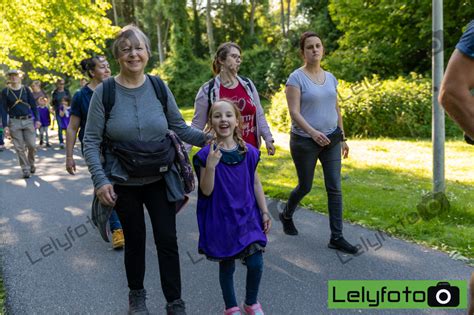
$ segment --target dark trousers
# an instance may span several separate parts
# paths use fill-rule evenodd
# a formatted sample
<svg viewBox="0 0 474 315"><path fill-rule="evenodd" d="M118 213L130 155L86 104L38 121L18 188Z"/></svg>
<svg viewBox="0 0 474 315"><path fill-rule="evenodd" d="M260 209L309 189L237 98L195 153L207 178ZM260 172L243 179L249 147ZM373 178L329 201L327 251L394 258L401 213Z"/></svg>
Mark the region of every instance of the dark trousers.
<svg viewBox="0 0 474 315"><path fill-rule="evenodd" d="M59 113L59 111L57 111L56 114L56 118L58 130L58 139L60 144L62 144L64 143L63 134L63 130L65 130L66 129L62 129L61 125L61 121L62 119Z"/></svg>
<svg viewBox="0 0 474 315"><path fill-rule="evenodd" d="M169 202L166 195L166 188L164 178L154 183L141 186L127 186L115 185L114 189L118 196L115 208L121 222L125 239L125 265L128 285L131 290L143 289L145 269L146 231L143 205L147 207L152 226L155 243L157 250L162 290L167 301L171 302L181 297L181 287L180 266L176 232L176 220L175 203Z"/></svg>
<svg viewBox="0 0 474 315"><path fill-rule="evenodd" d="M299 203L311 190L313 182L315 169L318 158L322 165L326 190L328 199L328 206L331 237L336 238L341 237L343 225L342 216L341 166L341 144L340 142L329 148L320 146L311 138L307 138L291 133L290 142L290 150L297 172L298 180L298 184L295 189L291 192L285 211L285 217L291 217Z"/></svg>
<svg viewBox="0 0 474 315"><path fill-rule="evenodd" d="M247 268L246 287L246 293L245 304L252 305L257 303L257 299L261 277L263 272L263 256L261 250L245 258L245 264ZM234 307L238 305L236 299L234 287L233 277L235 270L235 260L227 260L219 262L219 279L226 309Z"/></svg>

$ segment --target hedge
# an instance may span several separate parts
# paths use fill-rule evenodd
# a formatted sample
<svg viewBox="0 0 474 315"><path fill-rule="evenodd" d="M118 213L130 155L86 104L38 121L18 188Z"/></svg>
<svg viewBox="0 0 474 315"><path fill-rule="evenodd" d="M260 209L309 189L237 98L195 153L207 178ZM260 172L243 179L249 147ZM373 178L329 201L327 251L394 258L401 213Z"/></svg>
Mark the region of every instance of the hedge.
<svg viewBox="0 0 474 315"><path fill-rule="evenodd" d="M394 137L427 138L431 136L432 98L431 79L412 73L410 76L387 80L380 80L376 75L356 83L351 83L340 80L338 88L338 98L344 122L344 128L347 136L358 137ZM272 97L269 112L269 120L276 129L283 132L289 132L290 122L283 85L280 90ZM446 136L460 136L460 130L450 119L446 119Z"/></svg>

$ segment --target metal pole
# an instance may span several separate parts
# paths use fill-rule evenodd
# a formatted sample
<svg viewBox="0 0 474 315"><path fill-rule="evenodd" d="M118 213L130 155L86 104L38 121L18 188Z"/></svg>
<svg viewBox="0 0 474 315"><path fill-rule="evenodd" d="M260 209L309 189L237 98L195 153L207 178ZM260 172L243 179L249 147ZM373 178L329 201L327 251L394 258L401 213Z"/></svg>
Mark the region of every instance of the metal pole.
<svg viewBox="0 0 474 315"><path fill-rule="evenodd" d="M432 117L432 130L433 152L433 193L444 192L445 190L445 180L444 163L445 154L444 150L445 134L445 115L444 110L440 105L438 101L438 96L441 82L443 77L444 61L443 24L443 0L432 0L432 14L433 18L432 23L433 40L432 55L432 102L433 106Z"/></svg>

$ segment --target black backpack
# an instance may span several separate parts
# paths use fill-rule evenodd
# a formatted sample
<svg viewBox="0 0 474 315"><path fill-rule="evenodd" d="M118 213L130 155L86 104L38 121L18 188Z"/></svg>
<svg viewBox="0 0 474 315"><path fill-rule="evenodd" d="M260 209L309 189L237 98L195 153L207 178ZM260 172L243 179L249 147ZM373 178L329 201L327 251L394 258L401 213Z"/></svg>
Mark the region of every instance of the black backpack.
<svg viewBox="0 0 474 315"><path fill-rule="evenodd" d="M110 117L110 113L114 105L115 101L115 81L113 77L110 77L103 81L103 91L102 102L104 107L105 115L105 124L107 121ZM152 84L158 99L161 103L163 107L163 110L166 116L167 111L168 97L167 91L164 82L159 77L147 74L147 76L150 80ZM104 135L105 133L105 127L104 129Z"/></svg>
<svg viewBox="0 0 474 315"><path fill-rule="evenodd" d="M214 86L215 82L215 78L214 78L209 81L208 97L208 108L207 112L208 114L212 105L211 94L211 92ZM251 92L253 93L252 83L251 85L250 80L248 78L241 76L238 77L240 78L247 83L249 87Z"/></svg>

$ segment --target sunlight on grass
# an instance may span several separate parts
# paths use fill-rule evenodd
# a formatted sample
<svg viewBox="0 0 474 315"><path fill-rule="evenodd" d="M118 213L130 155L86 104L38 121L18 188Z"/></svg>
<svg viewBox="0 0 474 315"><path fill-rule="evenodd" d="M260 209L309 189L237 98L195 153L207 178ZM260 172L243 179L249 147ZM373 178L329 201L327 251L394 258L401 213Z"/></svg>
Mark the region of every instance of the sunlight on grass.
<svg viewBox="0 0 474 315"><path fill-rule="evenodd" d="M474 148L459 141L446 142L446 192L451 205L450 212L427 222L419 218L416 207L423 194L432 190L432 150L430 141L383 140L354 140L349 143L351 149L350 158L343 161L342 177L345 219L376 229L380 229L405 239L419 242L444 251L457 251L469 258L474 259L474 171L472 164ZM287 199L291 191L297 184L296 172L289 151L280 147L275 157L263 155L259 172L266 194L273 198ZM312 192L302 200L300 205L327 214L327 200L321 166L317 164Z"/></svg>
<svg viewBox="0 0 474 315"><path fill-rule="evenodd" d="M445 166L446 194L451 205L450 211L429 221L422 220L418 214L416 206L421 200L422 196L432 190L432 173L433 155L431 142L426 140L371 139L349 140L350 157L343 161L342 174L344 209L344 219L375 229L379 229L404 239L418 242L443 251L457 251L462 255L474 260L474 146L470 146L461 141L447 141L445 145ZM269 197L286 200L292 190L297 184L296 171L288 149L288 136L280 133L273 133L278 145L276 155L271 157L263 152L259 168L259 172L265 193ZM321 165L317 164L312 191L301 201L300 206L327 214L327 201ZM184 120L189 124L193 118L194 108L181 108ZM198 149L193 148L191 157Z"/></svg>

